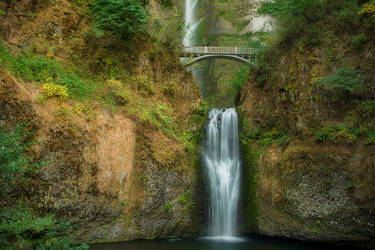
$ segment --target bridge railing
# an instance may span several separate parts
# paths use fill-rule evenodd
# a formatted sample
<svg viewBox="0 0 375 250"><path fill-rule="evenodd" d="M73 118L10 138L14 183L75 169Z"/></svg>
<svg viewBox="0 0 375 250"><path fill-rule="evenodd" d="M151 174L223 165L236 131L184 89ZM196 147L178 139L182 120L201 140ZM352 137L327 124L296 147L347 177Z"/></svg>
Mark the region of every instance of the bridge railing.
<svg viewBox="0 0 375 250"><path fill-rule="evenodd" d="M182 52L184 53L191 54L221 54L240 55L253 55L254 53L254 49L252 48L231 47L215 47L203 46L200 46L196 47L184 47Z"/></svg>

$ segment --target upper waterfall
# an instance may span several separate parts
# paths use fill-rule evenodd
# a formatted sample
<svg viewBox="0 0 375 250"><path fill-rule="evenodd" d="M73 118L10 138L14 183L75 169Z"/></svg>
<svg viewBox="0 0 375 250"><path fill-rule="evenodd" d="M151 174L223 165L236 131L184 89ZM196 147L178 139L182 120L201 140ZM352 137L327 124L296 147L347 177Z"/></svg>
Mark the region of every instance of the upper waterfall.
<svg viewBox="0 0 375 250"><path fill-rule="evenodd" d="M185 34L183 40L183 45L186 47L193 46L194 44L194 35L196 30L199 25L200 21L196 21L196 9L198 2L198 0L185 0L185 16L184 20L185 24Z"/></svg>

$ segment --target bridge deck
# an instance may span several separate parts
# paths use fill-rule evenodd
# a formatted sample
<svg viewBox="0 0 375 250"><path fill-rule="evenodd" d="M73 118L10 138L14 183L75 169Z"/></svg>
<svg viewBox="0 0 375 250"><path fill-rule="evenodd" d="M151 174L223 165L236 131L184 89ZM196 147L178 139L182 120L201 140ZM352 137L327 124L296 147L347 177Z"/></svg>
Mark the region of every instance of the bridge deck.
<svg viewBox="0 0 375 250"><path fill-rule="evenodd" d="M234 55L254 55L254 49L252 48L231 47L215 47L201 46L199 47L184 47L182 51L183 54L187 54L194 55L192 54L198 55L196 54L205 55L215 54Z"/></svg>

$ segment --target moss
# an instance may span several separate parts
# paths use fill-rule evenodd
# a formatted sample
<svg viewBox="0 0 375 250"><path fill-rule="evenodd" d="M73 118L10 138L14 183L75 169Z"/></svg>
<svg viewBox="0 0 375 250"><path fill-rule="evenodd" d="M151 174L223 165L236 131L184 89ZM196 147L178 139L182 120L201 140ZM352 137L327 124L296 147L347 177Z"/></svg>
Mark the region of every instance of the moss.
<svg viewBox="0 0 375 250"><path fill-rule="evenodd" d="M165 207L167 211L170 211L172 208L172 202L167 202Z"/></svg>
<svg viewBox="0 0 375 250"><path fill-rule="evenodd" d="M310 231L314 233L322 233L327 230L327 227L319 220L316 221L312 223L308 224L308 227L309 231Z"/></svg>
<svg viewBox="0 0 375 250"><path fill-rule="evenodd" d="M320 78L319 75L319 65L313 65L312 69L311 70L311 77L310 84L314 85Z"/></svg>

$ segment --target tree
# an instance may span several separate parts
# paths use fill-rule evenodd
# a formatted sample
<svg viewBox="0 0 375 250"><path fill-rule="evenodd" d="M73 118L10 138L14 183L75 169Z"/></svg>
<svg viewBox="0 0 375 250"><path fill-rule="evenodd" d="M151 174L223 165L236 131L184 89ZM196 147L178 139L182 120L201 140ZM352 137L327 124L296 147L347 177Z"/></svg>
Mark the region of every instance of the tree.
<svg viewBox="0 0 375 250"><path fill-rule="evenodd" d="M148 22L146 12L140 3L136 0L97 0L94 6L93 10L93 14L95 21L95 27L104 31L110 32L116 37L124 41L130 40L135 34L139 32L143 32L146 23Z"/></svg>
<svg viewBox="0 0 375 250"><path fill-rule="evenodd" d="M321 9L324 5L326 1L324 0L275 0L275 1L263 3L261 8L258 10L262 14L268 14L282 20L285 19L289 19L293 17L303 17L309 21L315 21L321 17Z"/></svg>

